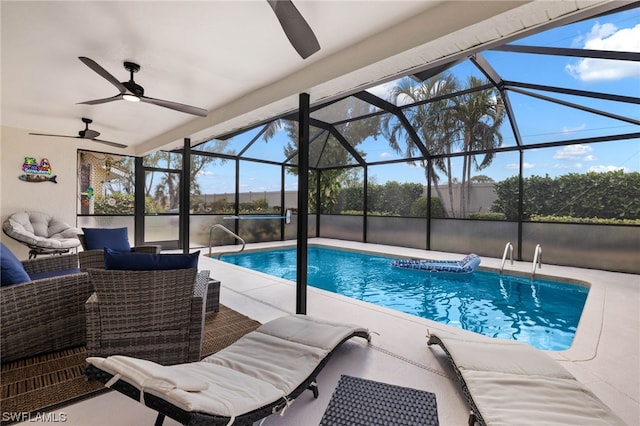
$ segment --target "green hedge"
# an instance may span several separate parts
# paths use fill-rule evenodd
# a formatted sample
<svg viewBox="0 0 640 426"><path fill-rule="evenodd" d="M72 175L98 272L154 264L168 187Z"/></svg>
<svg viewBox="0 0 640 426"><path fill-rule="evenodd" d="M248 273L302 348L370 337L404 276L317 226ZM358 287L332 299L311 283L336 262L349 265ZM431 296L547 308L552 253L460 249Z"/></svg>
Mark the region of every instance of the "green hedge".
<svg viewBox="0 0 640 426"><path fill-rule="evenodd" d="M388 216L411 216L414 203L423 196L424 190L424 185L417 183L399 183L395 181L389 181L383 185L370 183L367 188L368 196L368 210L370 214L376 214ZM330 213L343 213L346 211L363 211L363 186L355 186L342 189L338 195L336 204Z"/></svg>
<svg viewBox="0 0 640 426"><path fill-rule="evenodd" d="M640 172L627 173L616 171L603 173L590 172L584 174L572 173L552 178L547 175L543 177L536 175L523 179L523 219L528 220L533 217L593 218L623 220L640 220ZM518 220L518 177L514 176L503 181L496 183L494 188L498 198L492 205L491 211L504 214L508 220Z"/></svg>
<svg viewBox="0 0 640 426"><path fill-rule="evenodd" d="M469 219L492 220L506 220L506 217L504 213L490 212L475 212L468 215Z"/></svg>
<svg viewBox="0 0 640 426"><path fill-rule="evenodd" d="M595 218L581 218L566 216L554 216L532 215L529 221L536 222L551 222L574 223L591 223L596 224L629 225L640 225L640 219L612 219L593 217Z"/></svg>

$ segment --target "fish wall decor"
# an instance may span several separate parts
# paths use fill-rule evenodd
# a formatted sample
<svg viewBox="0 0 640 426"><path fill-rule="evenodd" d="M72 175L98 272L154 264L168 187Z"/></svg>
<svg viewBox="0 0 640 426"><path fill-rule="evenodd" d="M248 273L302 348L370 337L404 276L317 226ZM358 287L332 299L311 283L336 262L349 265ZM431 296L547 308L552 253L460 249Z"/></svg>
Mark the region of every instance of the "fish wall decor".
<svg viewBox="0 0 640 426"><path fill-rule="evenodd" d="M21 181L28 182L36 183L47 182L51 182L57 184L57 175L52 176L38 175L28 174L24 174L18 177Z"/></svg>

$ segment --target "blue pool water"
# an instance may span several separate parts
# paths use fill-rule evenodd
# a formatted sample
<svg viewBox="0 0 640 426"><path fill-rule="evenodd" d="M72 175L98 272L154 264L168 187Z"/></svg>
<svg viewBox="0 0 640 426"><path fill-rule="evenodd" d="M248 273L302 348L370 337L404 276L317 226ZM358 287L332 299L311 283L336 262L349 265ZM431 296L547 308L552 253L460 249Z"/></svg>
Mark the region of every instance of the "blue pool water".
<svg viewBox="0 0 640 426"><path fill-rule="evenodd" d="M489 336L523 341L539 349L554 350L564 350L570 346L578 324L589 289L583 286L558 282L480 271L464 276L442 275L391 267L391 258L382 256L310 246L308 250L308 285L321 289ZM280 249L222 256L222 260L227 262L289 280L296 281L296 249Z"/></svg>

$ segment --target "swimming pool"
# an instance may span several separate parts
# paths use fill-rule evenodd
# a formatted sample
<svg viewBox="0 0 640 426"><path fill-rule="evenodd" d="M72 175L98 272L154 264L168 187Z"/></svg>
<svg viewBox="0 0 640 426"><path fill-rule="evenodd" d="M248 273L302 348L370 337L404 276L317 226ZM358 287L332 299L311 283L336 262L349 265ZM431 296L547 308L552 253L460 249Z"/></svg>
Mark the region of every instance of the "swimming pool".
<svg viewBox="0 0 640 426"><path fill-rule="evenodd" d="M492 337L523 341L539 349L552 350L565 350L571 345L589 289L580 285L494 273L485 271L477 271L470 275L460 276L428 273L391 267L392 258L378 255L310 246L308 250L308 284L314 287ZM293 281L296 281L296 249L289 248L222 256L223 261Z"/></svg>

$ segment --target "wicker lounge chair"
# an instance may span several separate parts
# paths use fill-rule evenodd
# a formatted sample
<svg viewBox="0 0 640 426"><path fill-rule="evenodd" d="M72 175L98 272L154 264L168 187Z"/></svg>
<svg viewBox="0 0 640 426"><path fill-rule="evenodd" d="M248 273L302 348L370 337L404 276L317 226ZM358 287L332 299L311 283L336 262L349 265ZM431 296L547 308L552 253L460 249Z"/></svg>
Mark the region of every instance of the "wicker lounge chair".
<svg viewBox="0 0 640 426"><path fill-rule="evenodd" d="M317 398L316 377L325 365L335 349L345 341L355 336L370 339L368 330L357 326L332 323L303 315L290 315L268 322L230 346L198 362L164 367L144 360L126 357L88 358L87 375L159 412L157 424L161 424L165 415L185 425L206 425L249 424L282 410L291 403L306 389L311 389Z"/></svg>
<svg viewBox="0 0 640 426"><path fill-rule="evenodd" d="M42 276L46 277L16 284L1 287L0 320L2 328L0 345L1 349L1 359L3 363L18 359L86 344L84 303L93 291L88 274L80 272L78 268L78 257L75 253L66 255L50 256L27 260L21 262L27 274L33 277Z"/></svg>
<svg viewBox="0 0 640 426"><path fill-rule="evenodd" d="M429 345L437 344L443 349L453 367L472 412L468 424L494 425L624 425L623 421L617 416L587 388L575 379L573 375L543 352L520 342L482 337L467 339L448 337L441 337L431 334L428 341Z"/></svg>
<svg viewBox="0 0 640 426"><path fill-rule="evenodd" d="M144 358L165 365L200 360L201 343L204 323L206 292L210 271L197 272L195 268L147 271L106 270L89 268L88 273L95 290L86 303L87 355L103 357L117 354Z"/></svg>

